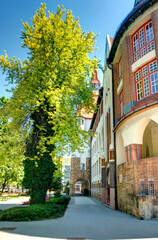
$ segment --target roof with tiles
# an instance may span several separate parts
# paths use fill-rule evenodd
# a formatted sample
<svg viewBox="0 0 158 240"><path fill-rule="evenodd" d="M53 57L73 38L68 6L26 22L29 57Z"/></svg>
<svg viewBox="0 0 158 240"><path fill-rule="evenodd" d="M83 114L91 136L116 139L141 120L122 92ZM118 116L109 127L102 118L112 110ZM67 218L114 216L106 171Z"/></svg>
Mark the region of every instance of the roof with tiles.
<svg viewBox="0 0 158 240"><path fill-rule="evenodd" d="M88 112L83 108L84 109L80 109L79 105L78 107L77 114L78 117L81 117L85 119L92 119L93 117L94 112ZM94 74L91 80L92 85L93 84L97 84L96 83L100 85L101 85L100 78L99 79L99 74L98 70L94 70ZM99 92L99 88L98 90L94 92L94 97L93 95L94 103L95 105L96 103L98 98Z"/></svg>

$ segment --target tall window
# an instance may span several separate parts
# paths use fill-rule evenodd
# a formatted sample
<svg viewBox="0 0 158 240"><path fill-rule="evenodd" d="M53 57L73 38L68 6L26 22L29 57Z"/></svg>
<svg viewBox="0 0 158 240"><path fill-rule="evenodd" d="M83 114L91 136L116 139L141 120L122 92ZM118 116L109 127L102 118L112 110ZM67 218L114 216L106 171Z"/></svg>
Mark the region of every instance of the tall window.
<svg viewBox="0 0 158 240"><path fill-rule="evenodd" d="M122 67L121 66L122 62L120 58L119 63L119 83L121 81L122 75Z"/></svg>
<svg viewBox="0 0 158 240"><path fill-rule="evenodd" d="M154 185L154 181L152 180L148 180L148 194L153 195L155 194Z"/></svg>
<svg viewBox="0 0 158 240"><path fill-rule="evenodd" d="M121 118L124 114L124 110L123 99L123 90L122 90L119 96L120 102L120 106Z"/></svg>
<svg viewBox="0 0 158 240"><path fill-rule="evenodd" d="M151 20L146 23L134 33L133 38L133 59L135 63L139 58L143 57L146 53L147 53L155 49L154 37L153 30L152 22Z"/></svg>
<svg viewBox="0 0 158 240"><path fill-rule="evenodd" d="M144 179L140 179L140 193L141 195L145 195L145 184Z"/></svg>
<svg viewBox="0 0 158 240"><path fill-rule="evenodd" d="M81 171L85 171L86 170L85 167L85 163L81 163Z"/></svg>
<svg viewBox="0 0 158 240"><path fill-rule="evenodd" d="M136 86L137 100L138 101L148 96L157 92L158 92L158 76L157 61L155 60L147 64L138 70L135 74L135 82Z"/></svg>

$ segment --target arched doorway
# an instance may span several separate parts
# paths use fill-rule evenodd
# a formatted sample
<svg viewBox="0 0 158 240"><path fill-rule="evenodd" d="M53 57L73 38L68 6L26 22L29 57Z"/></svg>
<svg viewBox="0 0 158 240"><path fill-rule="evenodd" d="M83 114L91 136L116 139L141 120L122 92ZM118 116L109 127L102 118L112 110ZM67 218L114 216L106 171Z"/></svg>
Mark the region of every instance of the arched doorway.
<svg viewBox="0 0 158 240"><path fill-rule="evenodd" d="M81 196L89 196L89 183L87 179L83 178L80 178L76 180L74 184L75 185L74 188L75 192L74 194L78 196L80 195Z"/></svg>
<svg viewBox="0 0 158 240"><path fill-rule="evenodd" d="M117 144L116 145L116 151L117 165L122 165L120 164L125 163L125 151L123 139L121 133L118 133L116 140Z"/></svg>
<svg viewBox="0 0 158 240"><path fill-rule="evenodd" d="M142 158L154 157L158 157L158 124L152 120L150 120L150 121L147 125L144 131L142 143Z"/></svg>

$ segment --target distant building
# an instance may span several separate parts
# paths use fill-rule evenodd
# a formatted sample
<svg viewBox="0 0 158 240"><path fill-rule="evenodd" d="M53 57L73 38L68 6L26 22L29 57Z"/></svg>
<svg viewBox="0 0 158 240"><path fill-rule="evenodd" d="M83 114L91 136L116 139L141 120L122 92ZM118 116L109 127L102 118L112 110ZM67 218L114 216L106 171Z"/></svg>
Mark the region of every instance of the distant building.
<svg viewBox="0 0 158 240"><path fill-rule="evenodd" d="M92 131L93 135L91 138L91 196L101 201L102 191L101 187L102 185L102 180L101 163L103 158L104 160L103 145L103 139L104 135L103 128L103 89L102 87L99 91L99 95L97 101L97 110L94 114L92 119L90 128Z"/></svg>
<svg viewBox="0 0 158 240"><path fill-rule="evenodd" d="M71 157L69 156L63 156L65 157L61 158L62 164L62 171L64 175L63 179L62 180L63 185L64 187L67 182L71 183L70 182L71 167Z"/></svg>
<svg viewBox="0 0 158 240"><path fill-rule="evenodd" d="M81 187L83 194L88 195L90 194L90 146L88 145L86 145L84 149L83 148L81 152L75 152L71 157L71 170L70 189L70 193L71 195L75 195L75 185L78 181L79 182L83 185ZM79 110L82 116L81 118L80 116L78 122L83 130L87 130L88 131L90 127L92 116L93 118L93 113L86 113L84 109L80 109L82 110ZM98 95L98 91L100 87L100 83L98 71L96 69L94 72L94 75L91 81L91 82L95 87L96 88L95 99L96 100Z"/></svg>

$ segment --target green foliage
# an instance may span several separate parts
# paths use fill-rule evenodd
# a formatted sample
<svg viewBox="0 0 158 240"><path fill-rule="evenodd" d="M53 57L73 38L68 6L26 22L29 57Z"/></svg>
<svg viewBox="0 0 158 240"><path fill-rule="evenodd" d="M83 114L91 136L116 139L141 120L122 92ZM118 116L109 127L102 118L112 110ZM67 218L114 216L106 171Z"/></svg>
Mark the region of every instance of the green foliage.
<svg viewBox="0 0 158 240"><path fill-rule="evenodd" d="M4 214L0 216L0 220L3 221L23 221L38 220L44 218L48 218L52 216L55 218L59 217L65 209L65 206L51 205L53 204L47 203L46 205L38 204L34 204L34 205L22 208L16 208L8 210L6 210L2 213Z"/></svg>
<svg viewBox="0 0 158 240"><path fill-rule="evenodd" d="M0 183L2 187L3 190L5 186L9 184L13 184L14 183L20 185L23 178L23 169L24 149L25 145L24 140L24 132L19 130L13 129L12 128L10 123L11 121L8 117L6 112L1 116L0 117ZM6 104L10 101L4 97L3 97L1 98L0 99L0 111L4 111L2 110L4 109Z"/></svg>
<svg viewBox="0 0 158 240"><path fill-rule="evenodd" d="M48 201L44 204L35 204L30 206L17 208L12 208L1 211L0 212L0 221L25 221L38 220L46 218L57 218L63 216L64 213L67 207L68 202L69 204L70 197L68 196L64 196L61 198L56 199L49 201Z"/></svg>
<svg viewBox="0 0 158 240"><path fill-rule="evenodd" d="M69 182L68 180L65 185L64 192L65 194L67 192L67 188L68 188L70 183Z"/></svg>
<svg viewBox="0 0 158 240"><path fill-rule="evenodd" d="M97 63L97 59L91 60L87 53L91 53L95 47L95 36L93 32L82 32L78 19L75 21L71 11L66 12L63 7L59 7L56 13L49 12L49 17L46 16L46 6L42 4L40 9L36 11L36 13L32 20L32 27L27 23L22 23L24 28L22 32L23 43L23 47L28 49L29 52L28 59L22 62L13 58L9 58L7 54L0 57L0 66L3 72L7 74L6 80L10 83L16 84L16 87L12 89L13 95L10 102L6 108L10 116L13 117L12 124L18 125L23 124L32 124L30 116L40 106L48 112L49 120L52 126L54 132L53 136L46 137L42 137L41 146L45 140L48 144L56 145L55 152L63 152L67 147L69 141L70 150L75 150L84 145L86 136L88 139L88 134L78 126L76 113L79 105L81 109L83 108L88 112L93 110L93 104L94 100L90 80ZM46 98L49 105L45 106L45 100ZM40 128L45 127L39 125Z"/></svg>
<svg viewBox="0 0 158 240"><path fill-rule="evenodd" d="M27 140L26 147L26 152L25 154L26 158L24 162L24 169L25 173L23 181L23 185L30 190L31 201L30 202L31 204L38 203L44 203L47 190L51 187L52 181L52 176L54 172L55 168L55 165L52 160L51 154L54 149L54 146L49 144L49 145L45 142L44 141L42 146L40 146L40 142L43 136L49 137L52 133L53 136L52 124L49 123L48 119L48 115L47 111L43 111L42 107L40 105L37 110L32 113L31 117L33 121L32 130L32 131Z"/></svg>
<svg viewBox="0 0 158 240"><path fill-rule="evenodd" d="M64 204L65 205L66 203L66 206L69 202L71 198L71 197L67 195L63 195L65 196L61 196L57 201L57 204Z"/></svg>
<svg viewBox="0 0 158 240"><path fill-rule="evenodd" d="M32 27L27 23L22 22L24 29L22 33L23 42L22 47L27 48L28 53L28 57L25 61L17 60L8 57L6 52L4 56L0 56L0 66L3 73L7 73L6 81L11 84L15 84L15 87L10 90L13 94L9 102L5 105L5 109L0 113L1 117L5 112L11 120L10 125L12 129L24 129L28 132L24 165L25 167L24 186L30 189L31 199L31 204L36 203L44 203L47 189L52 185L52 176L57 166L55 166L55 156L59 156L67 151L73 151L81 149L89 139L89 132L82 130L78 124L78 117L77 112L78 108L83 109L87 112L92 112L94 109L94 103L93 88L90 81L94 70L98 64L96 59L91 60L88 54L93 52L96 37L93 32L82 32L78 18L75 21L71 11L66 11L61 7L58 8L56 13L50 12L46 13L46 5L41 3L41 8L37 10L35 15L32 19Z"/></svg>
<svg viewBox="0 0 158 240"><path fill-rule="evenodd" d="M52 183L51 188L53 189L55 197L60 197L61 193L62 186L61 177L58 177L54 176L52 180Z"/></svg>

